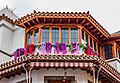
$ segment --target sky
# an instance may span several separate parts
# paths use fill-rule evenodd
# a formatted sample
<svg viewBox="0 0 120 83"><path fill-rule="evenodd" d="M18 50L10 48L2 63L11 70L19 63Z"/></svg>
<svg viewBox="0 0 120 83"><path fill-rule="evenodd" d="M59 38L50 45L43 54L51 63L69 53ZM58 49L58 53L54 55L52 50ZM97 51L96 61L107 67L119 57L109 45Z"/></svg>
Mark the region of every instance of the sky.
<svg viewBox="0 0 120 83"><path fill-rule="evenodd" d="M25 16L27 14L29 14L33 12L33 10L39 11L42 12L44 11L45 12L47 11L52 12L50 11L55 12L85 12L90 11L90 14L105 28L109 33L113 33L117 31L120 31L120 20L119 22L120 16L120 0L0 0L0 10L4 8L6 5L11 9L15 12L14 13L20 17Z"/></svg>

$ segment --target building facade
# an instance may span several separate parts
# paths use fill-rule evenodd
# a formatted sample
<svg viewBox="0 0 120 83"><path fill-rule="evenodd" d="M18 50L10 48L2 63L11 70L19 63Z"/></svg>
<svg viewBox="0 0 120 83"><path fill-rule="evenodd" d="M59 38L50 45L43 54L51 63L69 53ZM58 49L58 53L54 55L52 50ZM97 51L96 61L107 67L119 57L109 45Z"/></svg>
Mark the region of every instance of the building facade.
<svg viewBox="0 0 120 83"><path fill-rule="evenodd" d="M120 33L119 31L113 34L109 34L88 12L84 13L78 12L72 13L66 12L36 12L34 9L33 13L27 15L20 18L15 15L12 11L7 8L5 8L0 11L0 56L1 54L0 63L0 83L119 83L120 81Z"/></svg>

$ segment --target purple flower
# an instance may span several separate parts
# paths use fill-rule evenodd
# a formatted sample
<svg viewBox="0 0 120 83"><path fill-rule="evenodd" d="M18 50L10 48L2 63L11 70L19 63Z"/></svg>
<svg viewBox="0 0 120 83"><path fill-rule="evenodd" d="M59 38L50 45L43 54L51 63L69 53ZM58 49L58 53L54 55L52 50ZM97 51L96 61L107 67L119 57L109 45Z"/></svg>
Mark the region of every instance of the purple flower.
<svg viewBox="0 0 120 83"><path fill-rule="evenodd" d="M17 52L15 50L14 55L14 60L18 59L17 58Z"/></svg>
<svg viewBox="0 0 120 83"><path fill-rule="evenodd" d="M52 48L52 44L49 42L47 43L46 44L46 51L47 53L51 53Z"/></svg>
<svg viewBox="0 0 120 83"><path fill-rule="evenodd" d="M55 50L57 54L60 52L59 43L57 41L55 44Z"/></svg>
<svg viewBox="0 0 120 83"><path fill-rule="evenodd" d="M62 43L62 53L65 54L67 53L66 43Z"/></svg>

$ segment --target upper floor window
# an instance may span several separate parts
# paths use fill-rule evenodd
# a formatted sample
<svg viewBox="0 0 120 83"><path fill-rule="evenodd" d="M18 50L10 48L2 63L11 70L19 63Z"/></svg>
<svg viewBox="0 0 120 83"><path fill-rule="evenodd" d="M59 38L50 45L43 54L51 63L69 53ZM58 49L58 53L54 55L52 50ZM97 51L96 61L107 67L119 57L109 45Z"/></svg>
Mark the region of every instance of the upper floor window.
<svg viewBox="0 0 120 83"><path fill-rule="evenodd" d="M94 51L96 51L96 42L94 40Z"/></svg>
<svg viewBox="0 0 120 83"><path fill-rule="evenodd" d="M82 29L82 38L84 41L84 31Z"/></svg>
<svg viewBox="0 0 120 83"><path fill-rule="evenodd" d="M38 37L39 29L36 29L34 33L34 44L37 44L38 42Z"/></svg>
<svg viewBox="0 0 120 83"><path fill-rule="evenodd" d="M92 47L92 38L90 36L90 47Z"/></svg>
<svg viewBox="0 0 120 83"><path fill-rule="evenodd" d="M101 51L100 48L100 44L98 44L98 51L99 55Z"/></svg>
<svg viewBox="0 0 120 83"><path fill-rule="evenodd" d="M104 48L105 55L105 59L111 59L112 57L112 45L105 45Z"/></svg>
<svg viewBox="0 0 120 83"><path fill-rule="evenodd" d="M62 28L62 42L68 43L68 28Z"/></svg>
<svg viewBox="0 0 120 83"><path fill-rule="evenodd" d="M28 44L29 46L32 42L32 36L33 32L31 31L29 31L28 34Z"/></svg>
<svg viewBox="0 0 120 83"><path fill-rule="evenodd" d="M86 34L86 42L88 45L88 34Z"/></svg>
<svg viewBox="0 0 120 83"><path fill-rule="evenodd" d="M76 42L74 43L78 42L78 29L76 28L72 28L71 31L71 42Z"/></svg>
<svg viewBox="0 0 120 83"><path fill-rule="evenodd" d="M59 41L59 29L57 28L52 28L52 43L55 43Z"/></svg>
<svg viewBox="0 0 120 83"><path fill-rule="evenodd" d="M119 57L120 60L120 50L118 51Z"/></svg>
<svg viewBox="0 0 120 83"><path fill-rule="evenodd" d="M44 28L46 27L42 28L42 42L49 42L49 28Z"/></svg>

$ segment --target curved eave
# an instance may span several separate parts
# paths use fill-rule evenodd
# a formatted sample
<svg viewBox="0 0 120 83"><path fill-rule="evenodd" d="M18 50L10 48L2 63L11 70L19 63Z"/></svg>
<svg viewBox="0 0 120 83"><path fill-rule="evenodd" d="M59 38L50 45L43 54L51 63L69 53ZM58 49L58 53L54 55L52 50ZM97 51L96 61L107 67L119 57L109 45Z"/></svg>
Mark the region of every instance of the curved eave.
<svg viewBox="0 0 120 83"><path fill-rule="evenodd" d="M81 25L83 26L94 35L101 41L104 41L111 36L96 20L88 13L90 12L84 13L86 12L80 13L76 13L78 12L72 13L68 13L70 12L64 13L66 12L60 13L56 13L58 12L53 13L45 12L39 13L41 12L33 12L35 13L28 14L25 16L17 20L16 19L16 24L25 28L29 28L39 24L44 24L42 25L51 24L68 24L68 25L70 24Z"/></svg>

